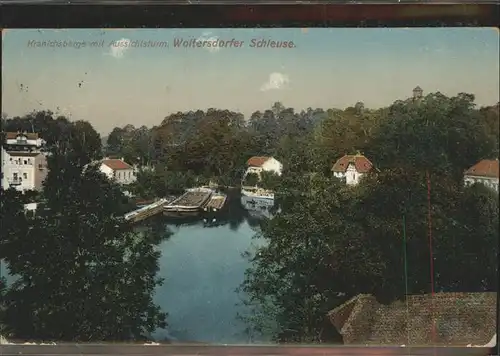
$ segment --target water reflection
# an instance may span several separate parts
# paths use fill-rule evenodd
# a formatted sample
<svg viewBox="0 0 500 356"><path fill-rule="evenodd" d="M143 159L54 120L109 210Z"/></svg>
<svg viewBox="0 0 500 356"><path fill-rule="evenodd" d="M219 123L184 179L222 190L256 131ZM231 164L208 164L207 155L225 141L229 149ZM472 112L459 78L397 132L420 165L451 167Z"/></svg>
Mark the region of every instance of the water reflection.
<svg viewBox="0 0 500 356"><path fill-rule="evenodd" d="M274 200L270 199L251 197L242 195L240 199L242 207L247 211L249 216L258 219L266 218L268 219L272 218L273 214L272 215L272 210L274 206Z"/></svg>
<svg viewBox="0 0 500 356"><path fill-rule="evenodd" d="M161 245L160 275L166 279L165 284L158 288L155 300L164 310L168 311L169 331L159 330L154 337L158 339L167 339L180 341L222 343L246 343L250 341L244 331L246 327L237 317L238 313L244 314L248 311L241 304L240 296L234 291L244 279L244 273L249 266L248 261L242 254L251 249L253 245L259 246L264 241L253 239L261 221L252 215L241 202L239 194L230 194L227 209L215 218L206 220L194 219L166 222L165 226L173 235ZM268 340L252 340L255 342Z"/></svg>
<svg viewBox="0 0 500 356"><path fill-rule="evenodd" d="M262 240L254 239L263 217L269 217L269 202L252 202L247 199L242 199L238 193L230 193L226 209L219 215L205 221L199 218L195 219L168 221L163 217L153 218L137 228L137 232L161 234L167 237L160 246L162 252L159 275L165 279L164 285L157 288L154 299L168 314L169 330L158 330L153 336L159 340L169 339L185 342L235 343L246 343L250 341L244 331L246 326L236 315L249 312L241 303L241 297L235 291L244 279L244 274L250 263L242 254L256 246L263 244ZM1 274L6 275L5 266L2 262ZM12 283L13 277L7 275L8 281ZM265 339L257 340L252 342L265 342Z"/></svg>

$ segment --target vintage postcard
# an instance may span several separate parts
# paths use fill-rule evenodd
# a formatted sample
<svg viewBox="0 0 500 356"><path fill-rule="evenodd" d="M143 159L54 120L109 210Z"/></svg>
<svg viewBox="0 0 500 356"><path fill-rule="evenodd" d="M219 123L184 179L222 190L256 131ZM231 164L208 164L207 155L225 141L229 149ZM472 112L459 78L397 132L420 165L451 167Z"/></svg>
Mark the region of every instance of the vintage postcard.
<svg viewBox="0 0 500 356"><path fill-rule="evenodd" d="M3 30L2 70L0 335L2 343L133 342L143 344L308 344L365 346L493 346L496 339L499 214L499 33L492 28L351 28L292 28L284 29L134 29Z"/></svg>

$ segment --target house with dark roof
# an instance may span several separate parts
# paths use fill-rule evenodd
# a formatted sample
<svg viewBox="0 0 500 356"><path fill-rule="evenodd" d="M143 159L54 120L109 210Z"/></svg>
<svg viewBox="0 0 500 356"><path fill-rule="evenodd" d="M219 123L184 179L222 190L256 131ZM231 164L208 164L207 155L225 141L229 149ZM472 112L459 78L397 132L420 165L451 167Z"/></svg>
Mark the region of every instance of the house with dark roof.
<svg viewBox="0 0 500 356"><path fill-rule="evenodd" d="M116 159L106 158L101 161L100 167L100 171L104 173L108 178L113 179L120 184L128 184L132 183L136 181L136 173L134 168L122 159Z"/></svg>
<svg viewBox="0 0 500 356"><path fill-rule="evenodd" d="M499 190L499 159L491 160L484 159L480 161L473 166L468 169L464 174L464 181L465 185L470 185L476 183L480 183L498 192Z"/></svg>
<svg viewBox="0 0 500 356"><path fill-rule="evenodd" d="M372 295L358 295L328 313L328 318L336 329L342 336L344 344L372 345L441 346L455 346L484 345L491 341L496 332L496 320L497 314L496 305L497 293L491 292L483 293L443 293L416 295L407 296L404 301L397 301L387 305L380 304Z"/></svg>
<svg viewBox="0 0 500 356"><path fill-rule="evenodd" d="M361 177L370 172L374 167L370 160L360 153L359 152L355 155L345 155L336 161L332 168L333 175L336 177L345 181L347 185L354 185L358 184Z"/></svg>

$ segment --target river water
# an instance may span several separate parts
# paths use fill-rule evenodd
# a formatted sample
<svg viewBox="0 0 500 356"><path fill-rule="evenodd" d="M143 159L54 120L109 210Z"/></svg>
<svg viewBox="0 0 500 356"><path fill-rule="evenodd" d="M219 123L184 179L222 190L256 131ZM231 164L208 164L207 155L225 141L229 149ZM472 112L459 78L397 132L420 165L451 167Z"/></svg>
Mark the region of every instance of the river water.
<svg viewBox="0 0 500 356"><path fill-rule="evenodd" d="M186 341L220 343L248 343L250 338L244 333L246 325L237 318L238 313L244 314L249 311L241 304L241 295L235 291L243 281L246 269L250 266L248 260L241 255L264 242L255 236L259 229L259 223L263 217L261 207L257 212L255 206L249 206L243 199L243 207L239 195L232 195L228 204L227 211L214 222L198 221L183 223L165 222L165 227L172 235L161 245L160 275L165 278L164 285L158 287L155 302L169 313L168 320L169 325L168 332L158 331L155 336L160 340L166 337L180 341Z"/></svg>
<svg viewBox="0 0 500 356"><path fill-rule="evenodd" d="M254 238L259 228L259 214L251 214L241 205L239 197L230 200L227 212L215 222L193 221L168 221L161 218L155 219L155 224L160 224L166 235L170 235L160 246L162 252L159 275L165 279L164 284L157 289L154 299L168 315L168 330L158 330L153 336L159 340L167 339L190 342L228 343L247 343L249 339L245 332L245 324L237 318L238 313L248 312L241 303L241 296L235 290L243 282L245 270L249 267L249 262L242 254L255 246L262 245L263 241ZM5 266L1 265L1 275L5 275ZM12 282L12 277L7 278Z"/></svg>

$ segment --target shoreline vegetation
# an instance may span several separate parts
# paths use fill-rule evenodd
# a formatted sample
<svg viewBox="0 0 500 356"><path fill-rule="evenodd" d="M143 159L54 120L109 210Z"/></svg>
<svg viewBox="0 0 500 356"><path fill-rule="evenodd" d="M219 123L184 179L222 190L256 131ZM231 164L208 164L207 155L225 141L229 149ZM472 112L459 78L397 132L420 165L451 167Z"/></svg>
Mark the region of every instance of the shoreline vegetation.
<svg viewBox="0 0 500 356"><path fill-rule="evenodd" d="M159 244L171 234L146 226L141 238L120 218L125 212L123 188L109 180L92 165L82 173L83 167L105 156L123 157L126 162L139 168L136 182L125 188L142 200L182 193L187 188L215 184L222 187L240 187L249 156L273 156L284 164L281 179L246 183L252 186L262 184L274 193L280 212L263 223L257 235L268 243L246 254L250 264L238 292L252 313L238 316L248 325L249 340L265 333L278 343L342 343L343 338L326 316L329 312L359 294L369 294L385 305L415 294L497 291L498 194L480 184L464 187L463 172L481 160L499 158L499 104L477 109L473 94L461 93L450 98L438 92L395 101L390 107L372 109L359 102L345 109L309 109L298 111L278 103L247 118L240 113L219 109L172 113L154 128L127 126L114 128L107 138L101 138L89 122L68 120L49 111L37 111L22 117L2 117L2 131L37 131L47 143L49 172L41 193L49 211L28 220L18 193L13 190L1 190L2 239L0 243L0 258L8 264L10 273L21 277L10 287L0 278L0 333L8 339L37 339L74 342L146 340L153 331L168 327L168 314L152 301L155 288L164 282L158 276ZM356 187L348 187L330 173L337 158L360 151L378 168L365 176ZM445 325L438 330L445 334Z"/></svg>

